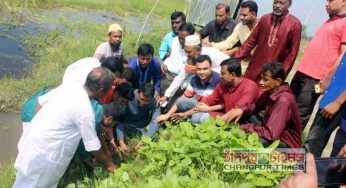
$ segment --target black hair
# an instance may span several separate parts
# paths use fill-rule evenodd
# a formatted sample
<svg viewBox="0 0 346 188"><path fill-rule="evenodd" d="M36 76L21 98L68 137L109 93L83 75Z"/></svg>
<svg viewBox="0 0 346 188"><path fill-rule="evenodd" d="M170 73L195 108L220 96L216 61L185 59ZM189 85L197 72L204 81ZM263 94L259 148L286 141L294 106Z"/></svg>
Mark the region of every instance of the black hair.
<svg viewBox="0 0 346 188"><path fill-rule="evenodd" d="M229 73L233 73L238 77L240 77L242 75L241 68L241 64L239 59L233 57L229 57L231 58L225 60L221 62L220 66L227 66L227 69Z"/></svg>
<svg viewBox="0 0 346 188"><path fill-rule="evenodd" d="M190 34L188 35L193 35L195 32L195 26L194 28L193 24L189 23L182 23L179 28L179 31L186 31Z"/></svg>
<svg viewBox="0 0 346 188"><path fill-rule="evenodd" d="M103 58L100 60L101 64L101 67L104 67L108 69L113 72L113 73L118 72L122 73L124 70L124 66L122 61L123 60L119 58L114 56L110 56L112 57Z"/></svg>
<svg viewBox="0 0 346 188"><path fill-rule="evenodd" d="M171 16L171 20L174 20L180 17L184 23L186 21L186 17L184 13L179 11L176 11L172 13Z"/></svg>
<svg viewBox="0 0 346 188"><path fill-rule="evenodd" d="M131 101L134 99L134 90L132 86L133 85L127 82L119 84L115 87L115 91L119 94L118 95L127 99Z"/></svg>
<svg viewBox="0 0 346 188"><path fill-rule="evenodd" d="M262 66L261 74L265 74L268 70L271 74L273 79L279 79L279 78L284 81L285 76L285 72L283 64L279 62L273 61L268 63Z"/></svg>
<svg viewBox="0 0 346 188"><path fill-rule="evenodd" d="M216 10L218 10L222 8L225 8L225 12L228 13L230 12L230 6L226 3L218 3L216 6Z"/></svg>
<svg viewBox="0 0 346 188"><path fill-rule="evenodd" d="M133 85L135 74L134 70L132 68L126 67L123 72L122 71L121 78L122 78L126 79L128 83L131 83L129 84Z"/></svg>
<svg viewBox="0 0 346 188"><path fill-rule="evenodd" d="M154 97L155 92L155 88L154 88L153 84L149 83L142 83L139 88L139 92L144 93L142 94L146 97Z"/></svg>
<svg viewBox="0 0 346 188"><path fill-rule="evenodd" d="M115 119L118 119L118 117L125 114L126 110L126 106L125 104L121 104L116 102L110 102L112 103L104 104L103 105L103 111L105 116L112 116L114 120Z"/></svg>
<svg viewBox="0 0 346 188"><path fill-rule="evenodd" d="M102 87L105 92L109 90L114 82L115 76L110 70L103 67L96 67L98 68L94 68L88 75L85 83L86 88L93 92L96 92L99 91Z"/></svg>
<svg viewBox="0 0 346 188"><path fill-rule="evenodd" d="M243 8L249 8L250 12L255 12L257 16L258 11L258 7L257 3L251 0L247 0L249 1L245 1L241 3L240 7Z"/></svg>
<svg viewBox="0 0 346 188"><path fill-rule="evenodd" d="M154 49L152 45L148 43L144 43L140 45L138 49L137 54L139 57L140 55L143 56L152 55L153 57L154 53Z"/></svg>
<svg viewBox="0 0 346 188"><path fill-rule="evenodd" d="M212 62L210 57L207 55L200 55L194 60L194 64L201 63L205 61L208 61L211 66L212 66Z"/></svg>

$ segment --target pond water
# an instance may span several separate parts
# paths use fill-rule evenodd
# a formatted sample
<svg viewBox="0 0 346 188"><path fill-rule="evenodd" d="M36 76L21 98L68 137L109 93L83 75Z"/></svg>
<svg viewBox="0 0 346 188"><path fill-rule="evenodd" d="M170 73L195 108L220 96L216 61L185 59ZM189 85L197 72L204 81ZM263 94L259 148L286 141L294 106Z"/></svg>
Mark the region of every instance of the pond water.
<svg viewBox="0 0 346 188"><path fill-rule="evenodd" d="M5 76L9 76L18 79L24 77L33 60L28 51L23 43L24 38L29 35L38 35L42 31L53 31L60 28L63 32L64 28L65 30L64 23L80 24L84 23L101 24L108 24L117 23L121 24L124 28L130 32L139 32L142 30L143 18L137 18L129 15L120 17L114 14L87 10L79 10L67 8L56 8L52 9L40 9L19 11L14 13L12 12L7 14L0 10L0 20L6 20L0 23L0 79ZM148 32L152 31L153 27L149 25L161 20L157 18L153 18L143 29L143 31ZM78 30L75 37L78 37Z"/></svg>
<svg viewBox="0 0 346 188"><path fill-rule="evenodd" d="M17 145L20 137L22 133L22 124L20 120L19 114L15 113L10 113L0 112L0 144L0 163L4 162L8 162L12 160L14 161L16 157L18 152L17 149Z"/></svg>

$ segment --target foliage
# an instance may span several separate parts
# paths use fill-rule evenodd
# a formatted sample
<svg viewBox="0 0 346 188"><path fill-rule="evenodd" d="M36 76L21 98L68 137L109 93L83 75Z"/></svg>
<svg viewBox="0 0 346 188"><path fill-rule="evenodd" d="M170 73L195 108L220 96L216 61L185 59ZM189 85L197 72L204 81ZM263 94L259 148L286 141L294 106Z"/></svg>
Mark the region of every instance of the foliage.
<svg viewBox="0 0 346 188"><path fill-rule="evenodd" d="M256 133L246 133L239 129L239 125L226 125L219 119L215 121L209 118L205 123L195 126L188 122L182 122L176 126L166 122L167 128L161 131L159 138L153 139L146 137L141 138L145 145L140 150L136 158L128 163L123 165L108 177L101 178L93 185L91 180L87 178L79 185L83 187L93 186L98 187L149 187L153 188L158 187L245 187L270 186L278 185L281 179L291 172L276 172L252 171L225 173L223 172L223 150L230 148L259 149L263 148ZM274 149L279 142L274 142L269 148Z"/></svg>
<svg viewBox="0 0 346 188"><path fill-rule="evenodd" d="M15 180L15 170L13 164L13 162L8 162L10 163L0 163L0 187L11 187L13 183Z"/></svg>

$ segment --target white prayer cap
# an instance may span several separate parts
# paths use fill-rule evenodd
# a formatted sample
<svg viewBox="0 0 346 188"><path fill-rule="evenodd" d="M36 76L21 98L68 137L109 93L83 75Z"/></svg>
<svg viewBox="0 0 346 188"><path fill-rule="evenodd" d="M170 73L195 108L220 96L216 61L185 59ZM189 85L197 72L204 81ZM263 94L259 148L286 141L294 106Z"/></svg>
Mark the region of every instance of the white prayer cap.
<svg viewBox="0 0 346 188"><path fill-rule="evenodd" d="M190 35L186 37L185 40L185 45L192 45L190 46L200 45L201 43L200 37L197 35Z"/></svg>

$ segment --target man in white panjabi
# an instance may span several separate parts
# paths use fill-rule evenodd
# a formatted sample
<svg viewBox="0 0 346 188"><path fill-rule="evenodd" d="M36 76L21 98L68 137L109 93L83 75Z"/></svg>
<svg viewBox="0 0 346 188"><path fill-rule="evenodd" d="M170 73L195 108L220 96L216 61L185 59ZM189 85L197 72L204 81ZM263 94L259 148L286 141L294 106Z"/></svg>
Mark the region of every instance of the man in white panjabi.
<svg viewBox="0 0 346 188"><path fill-rule="evenodd" d="M56 187L67 168L77 148L80 139L82 139L87 151L91 151L94 156L105 165L108 171L115 171L115 165L106 157L101 149L101 145L95 130L95 119L93 110L90 102L90 98L95 98L102 97L111 86L114 79L114 74L104 68L99 67L92 70L88 76L84 86L74 83L70 83L61 85L59 90L46 102L32 120L26 134L23 134L19 142L19 153L15 162L16 176L16 180L13 186L15 188L40 187L45 188Z"/></svg>

